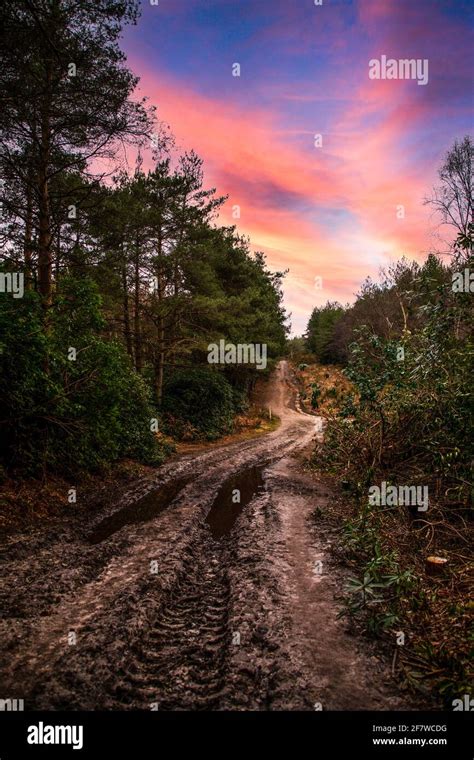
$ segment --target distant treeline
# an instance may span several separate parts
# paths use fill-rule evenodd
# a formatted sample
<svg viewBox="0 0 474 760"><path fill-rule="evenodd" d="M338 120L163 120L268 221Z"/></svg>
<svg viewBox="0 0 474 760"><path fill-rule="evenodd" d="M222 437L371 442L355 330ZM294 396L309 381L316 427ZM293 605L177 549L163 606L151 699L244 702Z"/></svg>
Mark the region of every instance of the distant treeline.
<svg viewBox="0 0 474 760"><path fill-rule="evenodd" d="M386 341L394 341L408 331L411 335L424 324L424 307L440 299L440 288L446 287L446 293L451 292L453 275L460 269L461 264L445 264L432 253L422 265L403 259L382 273L379 283L367 278L359 290L354 304L344 306L337 302L328 301L325 306L313 308L304 339L297 344L298 349L309 351L321 364L332 364L347 365L351 356L351 347L357 337L359 329L363 326L371 333Z"/></svg>

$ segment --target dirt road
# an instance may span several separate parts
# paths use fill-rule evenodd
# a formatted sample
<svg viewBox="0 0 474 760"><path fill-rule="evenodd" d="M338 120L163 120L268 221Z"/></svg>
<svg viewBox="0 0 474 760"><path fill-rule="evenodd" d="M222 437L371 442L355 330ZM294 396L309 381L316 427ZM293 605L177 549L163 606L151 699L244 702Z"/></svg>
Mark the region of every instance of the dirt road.
<svg viewBox="0 0 474 760"><path fill-rule="evenodd" d="M0 626L0 698L24 698L26 709L255 709L259 710L368 709L395 709L405 707L391 682L387 668L367 650L366 644L349 635L337 615L340 608L335 598L341 586L341 572L330 562L327 547L308 517L318 505L323 511L329 495L301 470L300 455L312 443L318 420L297 410L296 393L287 362L281 362L269 385L267 401L282 421L277 430L265 436L174 459L91 517L78 510L73 518L11 538L4 548L0 601L3 614Z"/></svg>

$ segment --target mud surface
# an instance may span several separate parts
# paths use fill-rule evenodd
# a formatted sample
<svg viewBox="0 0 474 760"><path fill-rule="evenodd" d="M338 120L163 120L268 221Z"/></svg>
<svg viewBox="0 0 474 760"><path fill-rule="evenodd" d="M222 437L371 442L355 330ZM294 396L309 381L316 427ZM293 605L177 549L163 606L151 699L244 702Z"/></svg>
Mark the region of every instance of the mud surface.
<svg viewBox="0 0 474 760"><path fill-rule="evenodd" d="M317 433L319 418L302 414L287 363L282 361L268 387L268 402L281 420L279 429L265 436L174 459L118 497L114 493L97 514L79 503L69 519L8 538L3 547L0 595L1 611L0 698L24 698L26 709L294 710L333 709L409 709L392 682L388 666L374 656L365 643L349 635L338 615L342 571L329 560L327 543L311 525L310 515L317 506L323 511L330 494L302 472L300 458Z"/></svg>

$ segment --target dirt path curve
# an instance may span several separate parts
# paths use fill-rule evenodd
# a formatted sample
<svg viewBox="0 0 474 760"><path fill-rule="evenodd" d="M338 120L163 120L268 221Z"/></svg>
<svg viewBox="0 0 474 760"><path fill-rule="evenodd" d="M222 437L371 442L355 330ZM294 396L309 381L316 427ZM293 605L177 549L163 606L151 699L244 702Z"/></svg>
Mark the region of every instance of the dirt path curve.
<svg viewBox="0 0 474 760"><path fill-rule="evenodd" d="M371 656L364 644L346 633L335 597L342 583L338 569L331 566L324 544L308 518L317 505L323 510L328 497L320 486L302 473L298 457L310 444L316 432L317 418L299 412L295 388L287 362L281 362L269 384L267 402L282 421L278 430L259 438L230 444L169 461L151 477L144 478L90 520L83 513L68 521L59 521L47 531L37 529L11 538L5 547L0 598L3 613L0 625L0 698L24 698L26 709L330 709L385 709L405 707L382 663Z"/></svg>

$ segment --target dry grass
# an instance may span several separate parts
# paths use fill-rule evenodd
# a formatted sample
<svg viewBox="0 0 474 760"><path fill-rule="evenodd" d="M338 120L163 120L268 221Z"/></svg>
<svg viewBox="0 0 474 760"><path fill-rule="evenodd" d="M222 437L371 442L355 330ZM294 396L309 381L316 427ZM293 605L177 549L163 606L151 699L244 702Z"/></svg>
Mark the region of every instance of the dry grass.
<svg viewBox="0 0 474 760"><path fill-rule="evenodd" d="M323 366L315 364L306 365L304 369L299 369L300 365L293 363L293 369L299 386L301 402L305 412L324 415L337 412L343 400L352 390L352 384L343 374L341 368L334 365ZM316 383L321 391L318 407L315 409L311 407L312 387Z"/></svg>

